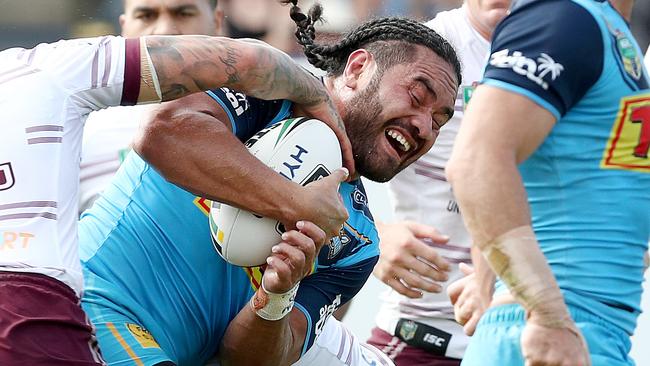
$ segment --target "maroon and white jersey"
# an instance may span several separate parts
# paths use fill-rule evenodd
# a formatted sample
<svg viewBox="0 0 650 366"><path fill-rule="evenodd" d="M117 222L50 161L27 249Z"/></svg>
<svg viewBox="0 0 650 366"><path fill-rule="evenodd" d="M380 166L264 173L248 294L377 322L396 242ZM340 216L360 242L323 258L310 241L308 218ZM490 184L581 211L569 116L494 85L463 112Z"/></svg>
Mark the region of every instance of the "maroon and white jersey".
<svg viewBox="0 0 650 366"><path fill-rule="evenodd" d="M90 112L114 105L135 103L140 85L140 51L139 40L108 36L97 38L65 40L50 44L42 44L32 49L13 48L0 52L0 153L0 270L29 272L46 274L67 284L79 294L83 290L77 243L78 198L80 153L84 121ZM126 48L136 66L126 66Z"/></svg>
<svg viewBox="0 0 650 366"><path fill-rule="evenodd" d="M432 245L451 263L453 269L442 291L437 294L425 292L421 299L411 299L390 290L382 295L382 304L376 320L378 327L389 333L394 335L398 320L402 318L414 320L437 328L452 335L446 348L446 357L462 358L468 339L464 334L461 326L454 321L453 308L446 293L446 285L463 276L457 267L460 262L470 263L470 236L465 228L455 199L452 193L451 186L446 180L444 170L452 151L453 143L459 129L465 106L470 97L475 83L481 80L484 66L490 51L489 42L474 30L468 21L466 6L439 14L427 24L452 44L456 50L462 65L462 73L463 83L459 89L453 118L442 128L435 143L430 151L391 180L389 184L389 188L397 220L411 220L434 226L442 233L450 236L449 245Z"/></svg>

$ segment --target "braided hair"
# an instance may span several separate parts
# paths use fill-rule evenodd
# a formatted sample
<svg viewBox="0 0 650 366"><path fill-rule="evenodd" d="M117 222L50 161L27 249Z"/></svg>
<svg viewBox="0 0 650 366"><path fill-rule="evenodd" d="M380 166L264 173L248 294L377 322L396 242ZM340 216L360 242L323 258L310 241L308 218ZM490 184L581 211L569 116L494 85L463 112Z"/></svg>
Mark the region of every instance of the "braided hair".
<svg viewBox="0 0 650 366"><path fill-rule="evenodd" d="M301 9L297 6L298 0L279 0L285 4L291 4L290 16L297 26L295 35L299 43L303 46L304 52L309 62L314 66L325 71L332 76L341 75L346 65L348 56L356 49L365 48L373 54L381 71L385 70L388 66L408 62L412 59L416 51L413 45L421 45L430 49L453 67L459 84L462 80L460 63L453 48L448 42L432 29L418 22L407 18L393 17L378 18L364 23L347 33L339 43L328 45L315 44L315 30L314 25L317 21L322 20L322 6L318 3L312 6L307 14L303 13Z"/></svg>

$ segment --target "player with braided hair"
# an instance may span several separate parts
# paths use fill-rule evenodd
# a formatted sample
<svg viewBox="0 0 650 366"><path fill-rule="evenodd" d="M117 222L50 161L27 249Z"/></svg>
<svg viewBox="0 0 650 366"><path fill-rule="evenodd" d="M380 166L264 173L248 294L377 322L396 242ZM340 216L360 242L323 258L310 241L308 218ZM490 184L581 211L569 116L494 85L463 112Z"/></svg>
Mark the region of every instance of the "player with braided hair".
<svg viewBox="0 0 650 366"><path fill-rule="evenodd" d="M452 47L425 25L407 19L387 18L368 22L353 30L337 45L316 45L313 24L319 17L318 7L304 15L293 2L292 17L298 20L300 41L315 62L329 71L323 82L344 123L352 147L356 171L338 190L350 216L339 235L326 242L324 232L305 220L297 223L268 259L266 268L241 269L225 262L212 248L204 200L166 181L136 154L131 153L102 197L83 216L80 223L81 254L87 286L82 302L96 327L104 355L109 364L200 365L216 353L223 365L289 365L298 360L304 365L390 364L378 356L370 361L366 347L331 318L331 314L360 291L378 259L378 237L360 176L379 181L387 181L430 149L443 125L452 117L461 69ZM251 158L241 143L272 122L303 114L303 110L287 100L267 102L224 87L160 106L136 142L137 151L164 150L172 154L180 148L177 138L189 144L200 138L209 138L213 146L228 148L229 160ZM260 312L247 304L254 295L285 294L297 288L292 309L270 321L261 317ZM237 163L224 172L224 179L236 180ZM239 197L248 198L248 186L239 187Z"/></svg>
<svg viewBox="0 0 650 366"><path fill-rule="evenodd" d="M286 4L292 4L290 15L298 27L295 33L298 42L304 47L304 53L312 65L327 72L329 76L339 76L343 73L348 57L355 49L364 48L371 52L376 59L379 66L384 67L394 64L408 62L409 54L400 47L393 44L389 45L385 42L379 41L392 41L401 42L408 49L417 44L425 46L434 51L437 55L451 64L458 80L461 80L461 67L452 46L436 32L416 21L411 19L394 17L380 18L368 21L347 34L339 43L328 45L320 45L315 43L315 31L314 24L322 18L322 5L314 4L305 15L297 5L298 0L280 0Z"/></svg>

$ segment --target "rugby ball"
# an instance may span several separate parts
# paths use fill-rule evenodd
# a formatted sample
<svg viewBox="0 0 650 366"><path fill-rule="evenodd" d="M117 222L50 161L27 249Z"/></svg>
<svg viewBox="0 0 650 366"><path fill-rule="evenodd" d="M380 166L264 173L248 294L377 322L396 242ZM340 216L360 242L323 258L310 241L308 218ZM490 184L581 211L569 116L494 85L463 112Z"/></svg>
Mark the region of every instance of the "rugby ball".
<svg viewBox="0 0 650 366"><path fill-rule="evenodd" d="M324 123L316 119L304 118L292 118L277 123L257 133L245 143L250 152L261 161L287 179L305 185L329 175L332 171L342 166L342 160L340 146L334 132ZM211 205L209 220L212 241L216 250L227 262L239 266L250 267L262 265L271 254L271 248L280 242L284 227L280 222L225 204L214 201Z"/></svg>

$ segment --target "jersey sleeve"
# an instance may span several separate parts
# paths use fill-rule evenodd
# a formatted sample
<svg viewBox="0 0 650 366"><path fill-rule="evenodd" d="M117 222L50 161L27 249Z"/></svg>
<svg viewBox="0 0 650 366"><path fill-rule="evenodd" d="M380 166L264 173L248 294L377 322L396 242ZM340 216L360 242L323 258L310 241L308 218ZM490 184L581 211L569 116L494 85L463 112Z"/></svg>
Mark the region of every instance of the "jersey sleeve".
<svg viewBox="0 0 650 366"><path fill-rule="evenodd" d="M245 141L267 126L289 117L291 108L291 102L287 100L272 100L270 101L254 98L228 88L223 88L207 91L208 95L225 110L232 128L232 131L240 140Z"/></svg>
<svg viewBox="0 0 650 366"><path fill-rule="evenodd" d="M307 320L307 332L301 355L305 353L312 345L322 330L326 320L334 311L354 297L364 285L378 260L378 255L344 267L331 267L317 272L303 279L300 284L294 306L304 313Z"/></svg>
<svg viewBox="0 0 650 366"><path fill-rule="evenodd" d="M126 41L123 37L106 36L104 37L64 40L48 44L41 44L30 50L26 49L16 53L16 57L26 65L47 74L49 78L74 98L75 102L82 112L88 112L111 106L121 105L122 99L126 58ZM135 81L139 85L140 74L134 75Z"/></svg>
<svg viewBox="0 0 650 366"><path fill-rule="evenodd" d="M600 77L604 62L604 45L603 34L596 20L588 10L572 1L560 0L550 1L521 1L496 29L493 37L490 59L485 71L483 83L524 95L551 112L558 119L577 102Z"/></svg>

